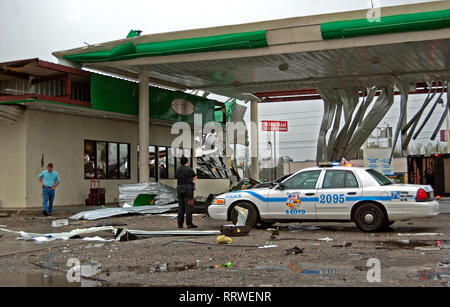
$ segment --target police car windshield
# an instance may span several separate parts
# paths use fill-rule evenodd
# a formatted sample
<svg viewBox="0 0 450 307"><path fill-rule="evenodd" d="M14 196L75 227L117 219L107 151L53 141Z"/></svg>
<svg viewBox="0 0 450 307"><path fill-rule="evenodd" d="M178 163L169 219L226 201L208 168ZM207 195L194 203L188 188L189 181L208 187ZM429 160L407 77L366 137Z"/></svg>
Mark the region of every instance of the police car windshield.
<svg viewBox="0 0 450 307"><path fill-rule="evenodd" d="M379 172L374 169L367 169L366 171L382 186L389 185L393 184L388 178Z"/></svg>

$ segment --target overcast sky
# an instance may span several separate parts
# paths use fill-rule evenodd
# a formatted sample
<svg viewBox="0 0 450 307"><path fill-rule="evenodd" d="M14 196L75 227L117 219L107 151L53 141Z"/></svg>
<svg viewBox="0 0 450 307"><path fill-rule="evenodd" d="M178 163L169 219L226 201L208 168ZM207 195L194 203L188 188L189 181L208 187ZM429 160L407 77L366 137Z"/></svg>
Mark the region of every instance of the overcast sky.
<svg viewBox="0 0 450 307"><path fill-rule="evenodd" d="M376 6L388 6L432 1L402 0L249 0L173 0L159 1L137 0L23 0L0 0L0 27L1 35L0 62L36 57L56 62L51 52L79 47L88 44L99 43L126 37L130 29L140 29L146 34L243 23L300 16L371 8L371 1ZM321 101L260 104L259 111L262 119L289 120L289 132L282 135L280 140L281 154L290 156L296 160L315 159L315 146L323 107ZM395 124L398 111L398 104L386 120L391 126ZM412 108L424 99L420 96L414 96ZM267 148L267 144L261 144L261 149Z"/></svg>
<svg viewBox="0 0 450 307"><path fill-rule="evenodd" d="M38 57L46 60L57 61L51 54L54 51L64 50L82 46L86 43L91 44L99 43L126 37L130 29L140 29L145 34L252 22L316 14L370 8L371 0L189 0L168 0L164 1L128 0L0 0L0 16L1 34L0 62L25 58ZM388 6L428 1L406 0L372 0L375 5Z"/></svg>

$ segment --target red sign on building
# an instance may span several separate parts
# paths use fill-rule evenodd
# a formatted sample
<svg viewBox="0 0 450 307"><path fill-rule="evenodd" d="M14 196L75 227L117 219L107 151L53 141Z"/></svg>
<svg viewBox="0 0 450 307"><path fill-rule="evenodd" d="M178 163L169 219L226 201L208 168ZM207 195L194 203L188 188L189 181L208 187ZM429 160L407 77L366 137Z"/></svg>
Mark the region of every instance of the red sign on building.
<svg viewBox="0 0 450 307"><path fill-rule="evenodd" d="M450 130L440 130L440 141L443 142L448 142L449 139L450 141Z"/></svg>
<svg viewBox="0 0 450 307"><path fill-rule="evenodd" d="M286 121L262 121L262 131L273 131L288 132L288 122Z"/></svg>

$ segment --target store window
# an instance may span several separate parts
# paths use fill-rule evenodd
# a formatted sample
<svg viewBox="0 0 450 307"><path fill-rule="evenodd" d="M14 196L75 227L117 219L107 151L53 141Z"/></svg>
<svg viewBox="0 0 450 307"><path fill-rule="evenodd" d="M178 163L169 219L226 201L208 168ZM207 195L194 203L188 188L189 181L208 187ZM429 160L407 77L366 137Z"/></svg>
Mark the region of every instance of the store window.
<svg viewBox="0 0 450 307"><path fill-rule="evenodd" d="M124 143L109 142L99 141L85 140L84 145L84 174L85 179L130 179L130 144Z"/></svg>
<svg viewBox="0 0 450 307"><path fill-rule="evenodd" d="M158 181L160 179L175 179L176 168L181 165L180 163L180 159L183 155L190 159L190 165L192 166L192 149L180 149L163 146L149 145L149 180L152 182ZM139 145L137 148L139 157Z"/></svg>

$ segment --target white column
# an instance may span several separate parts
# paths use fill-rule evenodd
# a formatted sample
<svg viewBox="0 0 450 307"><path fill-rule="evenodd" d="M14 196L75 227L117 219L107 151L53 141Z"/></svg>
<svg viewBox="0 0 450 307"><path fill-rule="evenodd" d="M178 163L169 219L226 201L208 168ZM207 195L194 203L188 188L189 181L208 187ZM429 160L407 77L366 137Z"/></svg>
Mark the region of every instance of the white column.
<svg viewBox="0 0 450 307"><path fill-rule="evenodd" d="M139 182L149 182L149 115L149 74L147 69L143 69L139 75L139 133L138 131L139 139Z"/></svg>
<svg viewBox="0 0 450 307"><path fill-rule="evenodd" d="M250 176L254 179L259 180L259 157L258 153L259 143L259 134L258 111L258 101L250 101L250 109L251 131L251 151L250 149L251 157L251 172Z"/></svg>

